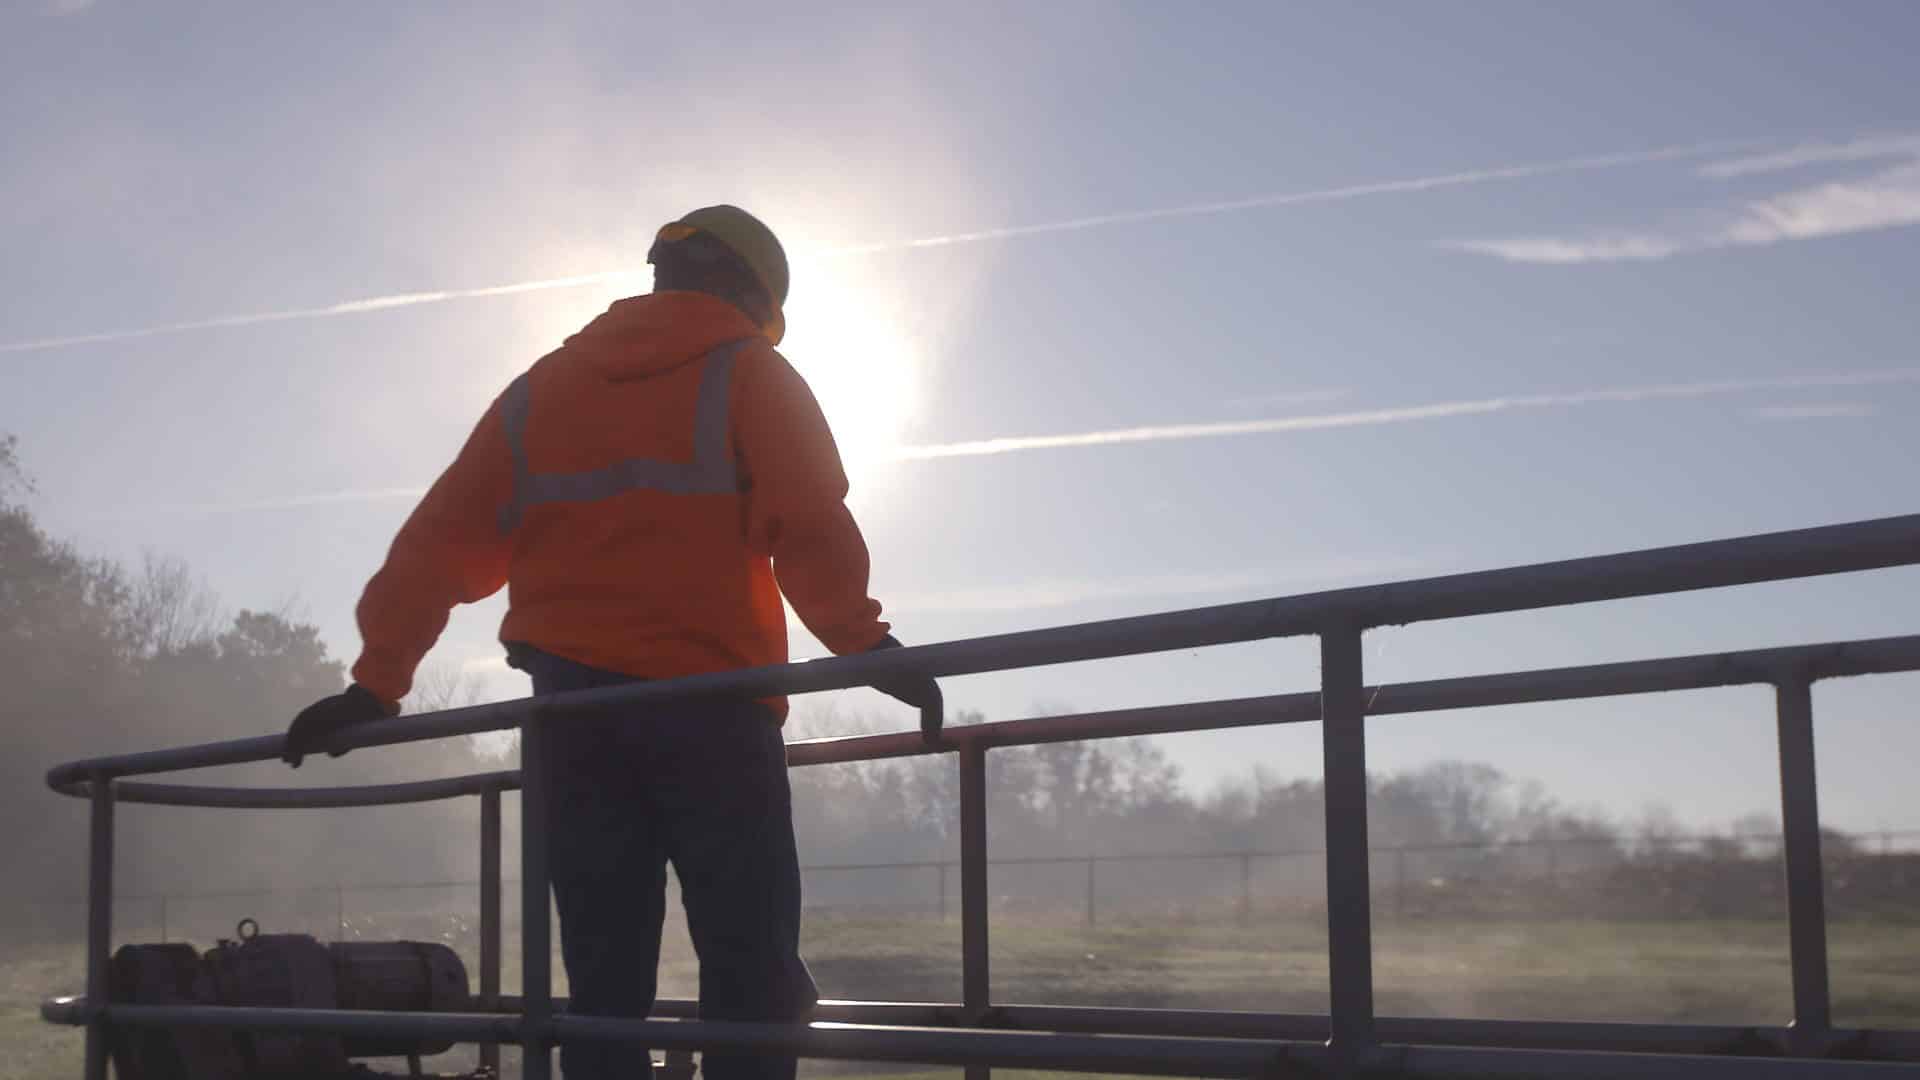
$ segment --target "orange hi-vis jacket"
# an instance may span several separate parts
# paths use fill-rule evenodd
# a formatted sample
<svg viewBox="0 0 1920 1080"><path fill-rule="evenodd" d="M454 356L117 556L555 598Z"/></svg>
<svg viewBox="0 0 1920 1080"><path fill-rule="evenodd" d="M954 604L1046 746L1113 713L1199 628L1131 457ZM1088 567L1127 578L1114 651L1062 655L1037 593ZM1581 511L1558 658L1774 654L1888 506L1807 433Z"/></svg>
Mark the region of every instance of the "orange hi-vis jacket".
<svg viewBox="0 0 1920 1080"><path fill-rule="evenodd" d="M783 593L802 622L836 655L869 650L889 631L868 594L869 554L845 501L849 485L828 425L808 386L744 313L725 301L700 293L666 292L621 300L514 381L486 412L457 457L407 520L357 606L364 649L351 671L356 682L389 703L406 696L418 664L443 631L451 608L509 587L509 607L500 636L593 667L657 679L788 661Z"/></svg>

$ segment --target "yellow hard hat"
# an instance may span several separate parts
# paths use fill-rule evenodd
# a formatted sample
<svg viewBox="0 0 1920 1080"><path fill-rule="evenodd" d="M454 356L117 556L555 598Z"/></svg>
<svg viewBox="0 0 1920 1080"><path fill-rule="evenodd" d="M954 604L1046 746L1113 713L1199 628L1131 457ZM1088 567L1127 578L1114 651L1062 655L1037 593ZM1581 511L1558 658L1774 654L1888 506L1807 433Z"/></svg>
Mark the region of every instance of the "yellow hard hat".
<svg viewBox="0 0 1920 1080"><path fill-rule="evenodd" d="M723 204L693 210L661 229L660 240L679 240L697 230L715 238L743 261L766 290L771 301L771 318L764 330L771 342L778 344L784 333L784 305L789 289L789 268L784 250L775 234L760 220L739 207Z"/></svg>

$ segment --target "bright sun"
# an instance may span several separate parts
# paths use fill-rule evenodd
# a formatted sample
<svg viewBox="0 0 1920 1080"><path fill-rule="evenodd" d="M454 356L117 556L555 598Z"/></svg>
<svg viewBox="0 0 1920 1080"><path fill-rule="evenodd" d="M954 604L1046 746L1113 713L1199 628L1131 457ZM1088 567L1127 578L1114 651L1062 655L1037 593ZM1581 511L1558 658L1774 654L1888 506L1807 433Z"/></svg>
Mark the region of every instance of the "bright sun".
<svg viewBox="0 0 1920 1080"><path fill-rule="evenodd" d="M848 473L858 484L887 463L919 407L919 389L926 370L924 343L910 334L900 291L882 276L866 273L842 260L795 258L792 271L793 289L786 311L787 333L779 348L807 380L830 423ZM556 289L540 318L526 325L524 342L488 383L503 385L526 363L520 358L547 351L559 337L597 316L607 302L596 295ZM616 296L644 293L652 287L650 271L640 271L621 279Z"/></svg>
<svg viewBox="0 0 1920 1080"><path fill-rule="evenodd" d="M829 260L795 264L793 294L786 308L787 335L779 348L809 382L830 423L849 473L857 479L885 463L890 449L898 443L919 404L917 392L923 366L921 352L904 327L896 293L882 283Z"/></svg>

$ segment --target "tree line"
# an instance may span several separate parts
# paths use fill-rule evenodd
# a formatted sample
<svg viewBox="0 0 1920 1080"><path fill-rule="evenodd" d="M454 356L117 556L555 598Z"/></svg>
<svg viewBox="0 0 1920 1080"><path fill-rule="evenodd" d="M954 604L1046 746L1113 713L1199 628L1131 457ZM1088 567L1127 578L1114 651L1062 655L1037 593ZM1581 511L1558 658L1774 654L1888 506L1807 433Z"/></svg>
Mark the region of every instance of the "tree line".
<svg viewBox="0 0 1920 1080"><path fill-rule="evenodd" d="M131 566L83 551L45 531L28 503L35 490L12 437L0 438L0 806L0 860L10 880L0 895L0 927L45 910L50 897L79 897L85 889L86 804L50 793L43 778L52 765L76 758L260 735L281 728L299 708L341 688L346 677L316 628L292 610L229 609L185 561L154 554ZM327 876L455 873L471 868L470 843L450 846L450 837L469 835L470 807L450 804L347 811L222 811L159 807L133 807L117 815L117 883L122 891L186 892L272 886ZM194 780L241 785L384 782L471 771L487 766L468 744L442 743L311 763L294 775L277 763L195 773Z"/></svg>

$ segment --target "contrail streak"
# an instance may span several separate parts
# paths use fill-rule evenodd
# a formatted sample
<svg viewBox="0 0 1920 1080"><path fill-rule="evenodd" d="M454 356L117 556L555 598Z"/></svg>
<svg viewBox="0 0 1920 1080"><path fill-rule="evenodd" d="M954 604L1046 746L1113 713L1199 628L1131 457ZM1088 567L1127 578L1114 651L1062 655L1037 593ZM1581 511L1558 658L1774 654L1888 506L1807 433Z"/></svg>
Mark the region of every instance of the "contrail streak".
<svg viewBox="0 0 1920 1080"><path fill-rule="evenodd" d="M363 313L462 299L491 297L591 285L631 275L634 271L608 271L461 290L444 290L398 294L355 300L319 307L230 316L141 328L0 344L0 353L30 352L101 343L127 341L211 329L235 327Z"/></svg>
<svg viewBox="0 0 1920 1080"><path fill-rule="evenodd" d="M990 456L1019 452L1272 434L1386 425L1447 418L1598 404L1705 398L1768 390L1801 390L1920 384L1920 367L1811 375L1650 385L1549 394L1513 395L1360 411L1239 421L1150 426L897 447L882 455L891 461L913 461ZM355 489L256 500L175 508L189 511L228 512L297 508L325 504L419 498L428 490L422 486ZM1834 407L1807 406L1793 415L1856 416L1856 410L1841 412Z"/></svg>
<svg viewBox="0 0 1920 1080"><path fill-rule="evenodd" d="M1550 394L1507 396L1363 411L1242 421L1148 426L1063 434L1010 437L896 448L890 456L895 460L925 460L996 455L1016 452L1242 436L1384 425L1444 418L1592 404L1699 398L1772 389L1812 389L1920 383L1920 368L1645 386Z"/></svg>
<svg viewBox="0 0 1920 1080"><path fill-rule="evenodd" d="M809 253L817 257L843 257L943 247L1085 230L1110 226L1329 202L1647 164L1753 150L1778 145L1782 140L1771 138L1707 142L1639 151L1598 155L1308 191L1259 195L1245 198L1090 216L1045 223L1008 226L908 240L827 249ZM637 270L613 270L478 288L414 292L353 300L324 306L220 317L131 329L0 343L0 355L142 339L197 331L365 313L419 305L593 285L641 273Z"/></svg>
<svg viewBox="0 0 1920 1080"><path fill-rule="evenodd" d="M941 444L899 447L890 455L897 460L921 460L995 455L1014 452L1238 436L1385 424L1498 411L1508 407L1502 398L1324 415L1228 422L1149 426L1067 434L999 438Z"/></svg>
<svg viewBox="0 0 1920 1080"><path fill-rule="evenodd" d="M1301 192L1268 194L1245 198L1091 216L1049 223L1009 226L905 241L834 249L826 254L838 255L882 253L1024 237L1159 220L1212 215L1248 210L1351 200L1378 195L1413 192L1694 158L1778 145L1778 138L1722 141L1591 156Z"/></svg>

